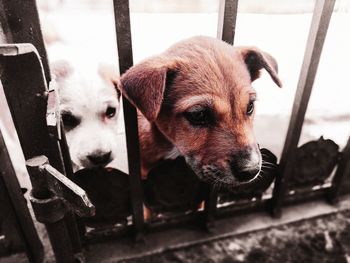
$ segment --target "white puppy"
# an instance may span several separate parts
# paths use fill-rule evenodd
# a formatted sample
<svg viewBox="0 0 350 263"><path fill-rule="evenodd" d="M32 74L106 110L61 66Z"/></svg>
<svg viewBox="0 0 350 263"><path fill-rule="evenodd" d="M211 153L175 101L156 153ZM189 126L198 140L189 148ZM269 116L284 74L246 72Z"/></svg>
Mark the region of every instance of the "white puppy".
<svg viewBox="0 0 350 263"><path fill-rule="evenodd" d="M81 66L74 66L65 61L57 61L51 64L51 69L55 85L58 89L60 110L74 171L84 168L89 168L98 166L105 167L114 167L113 163L117 155L117 121L120 105L120 94L116 87L118 79L117 72L114 67L103 65L105 66L92 67L89 63Z"/></svg>

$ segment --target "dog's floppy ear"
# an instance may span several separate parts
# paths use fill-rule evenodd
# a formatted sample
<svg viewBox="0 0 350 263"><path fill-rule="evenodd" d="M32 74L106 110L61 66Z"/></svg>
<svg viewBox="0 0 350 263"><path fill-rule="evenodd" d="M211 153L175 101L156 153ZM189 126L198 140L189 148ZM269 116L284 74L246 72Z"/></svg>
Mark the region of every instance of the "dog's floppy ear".
<svg viewBox="0 0 350 263"><path fill-rule="evenodd" d="M251 81L253 81L260 77L260 70L263 68L268 72L274 82L280 87L282 87L282 83L278 76L278 65L276 61L273 56L254 47L240 47L238 49L242 55L245 63L249 72L251 77Z"/></svg>
<svg viewBox="0 0 350 263"><path fill-rule="evenodd" d="M66 78L72 74L74 70L73 69L73 68L68 61L64 60L59 60L52 62L50 65L50 69L53 80L54 79L57 81L59 81Z"/></svg>
<svg viewBox="0 0 350 263"><path fill-rule="evenodd" d="M160 111L163 100L167 79L167 74L170 68L165 61L164 63L155 58L151 58L134 66L121 76L121 87L122 93L150 122L155 121Z"/></svg>
<svg viewBox="0 0 350 263"><path fill-rule="evenodd" d="M109 83L115 86L117 93L119 99L120 96L120 82L119 78L118 69L116 66L110 64L102 63L98 65L98 73L101 77L104 80L108 83Z"/></svg>

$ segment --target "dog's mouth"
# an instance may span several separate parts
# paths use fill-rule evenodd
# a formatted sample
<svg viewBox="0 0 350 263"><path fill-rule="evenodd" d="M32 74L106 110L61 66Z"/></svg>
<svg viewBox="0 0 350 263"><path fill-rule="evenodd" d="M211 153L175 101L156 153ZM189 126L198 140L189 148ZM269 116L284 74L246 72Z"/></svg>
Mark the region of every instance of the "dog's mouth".
<svg viewBox="0 0 350 263"><path fill-rule="evenodd" d="M195 162L192 158L186 158L186 161L191 167L200 180L210 185L218 190L223 190L233 192L240 192L253 191L256 189L267 188L273 181L276 175L277 171L277 159L269 150L265 149L260 149L262 158L260 171L251 179L246 181L239 181L235 176L231 174L227 174L226 170L221 169L214 165L206 165L199 168L198 167Z"/></svg>
<svg viewBox="0 0 350 263"><path fill-rule="evenodd" d="M88 160L84 161L80 161L78 164L72 160L72 164L74 172L76 172L85 169L107 169L114 168L113 161L114 163L114 159L112 159L102 163L93 163Z"/></svg>

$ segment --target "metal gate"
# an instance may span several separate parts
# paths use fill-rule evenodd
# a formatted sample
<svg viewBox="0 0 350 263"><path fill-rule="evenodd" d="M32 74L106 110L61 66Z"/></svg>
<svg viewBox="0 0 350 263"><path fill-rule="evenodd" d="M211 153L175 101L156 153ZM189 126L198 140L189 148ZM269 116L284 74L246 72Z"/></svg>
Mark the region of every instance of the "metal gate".
<svg viewBox="0 0 350 263"><path fill-rule="evenodd" d="M127 100L123 98L129 170L129 176L117 170L108 172L119 192L112 201L114 212L105 217L98 217L106 208L93 198L93 194L87 189L89 183L79 179L84 171L73 175L68 150L57 109L57 103L54 90L50 90L50 72L40 29L38 14L34 0L20 1L10 1L2 0L0 4L4 11L1 23L7 34L8 45L0 45L0 56L1 80L27 163L27 167L33 187L30 200L37 220L46 226L57 262L72 262L76 259L83 260L82 251L82 243L90 243L126 235L134 236L138 241L147 232L191 222L197 222L206 229L215 227L215 219L221 217L251 210L266 210L276 217L281 215L283 205L307 200L311 198L324 198L331 203L335 203L340 193L343 180L350 171L350 140L341 153L333 141L321 138L298 147L301 130L333 8L336 0L317 0L312 20L292 113L281 159L278 163L276 157L268 150L262 149L262 155L271 165L267 172L271 181L266 184L239 194L220 192L198 181L186 164L183 158L165 162L151 172L147 180L140 180L140 160L136 110ZM130 27L129 0L114 0L114 11L120 70L120 75L133 65L132 44ZM26 207L0 207L0 212L11 211L18 222L11 225L16 231L23 230L20 235L23 241L14 241L14 244L24 244L31 262L40 262L42 258L42 250ZM235 31L238 0L221 0L220 5L217 37L233 45ZM318 172L300 172L300 160L315 153L326 154L327 161ZM18 184L12 182L5 192L9 195L16 193L16 198L1 197L1 203L6 205L23 203L24 199L20 197ZM2 180L14 176L9 159L6 155L0 155L0 168L3 175L0 179L0 190L3 185ZM175 198L179 192L165 184L170 175L182 188L181 198ZM147 204L153 213L163 215L145 221L143 213L143 204ZM272 197L263 193L266 189L276 176ZM4 230L5 223L0 216L0 236ZM105 227L91 229L91 225L105 223ZM337 170L329 183L325 183L334 169ZM6 149L2 140L0 140L1 149ZM197 208L204 201L204 209Z"/></svg>

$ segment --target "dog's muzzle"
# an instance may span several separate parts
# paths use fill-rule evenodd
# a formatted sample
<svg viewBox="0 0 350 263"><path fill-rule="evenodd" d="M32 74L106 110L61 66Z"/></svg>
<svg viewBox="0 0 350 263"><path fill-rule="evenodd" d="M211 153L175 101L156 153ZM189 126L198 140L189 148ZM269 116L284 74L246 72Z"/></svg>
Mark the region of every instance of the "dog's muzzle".
<svg viewBox="0 0 350 263"><path fill-rule="evenodd" d="M262 160L260 152L256 146L247 146L247 147L236 152L232 155L229 164L231 171L232 175L240 182L245 183L243 182L248 182L252 180L258 176L261 170Z"/></svg>
<svg viewBox="0 0 350 263"><path fill-rule="evenodd" d="M186 161L190 166L198 177L204 182L212 185L218 188L231 189L245 185L249 184L255 181L260 175L262 164L262 159L261 154L259 150L256 151L255 147L248 147L240 151L237 151L233 154L228 162L226 167L219 166L214 163L204 165L200 163L193 157L186 157Z"/></svg>
<svg viewBox="0 0 350 263"><path fill-rule="evenodd" d="M93 166L100 166L102 167L106 165L111 162L111 151L107 152L96 152L87 156L87 158Z"/></svg>

